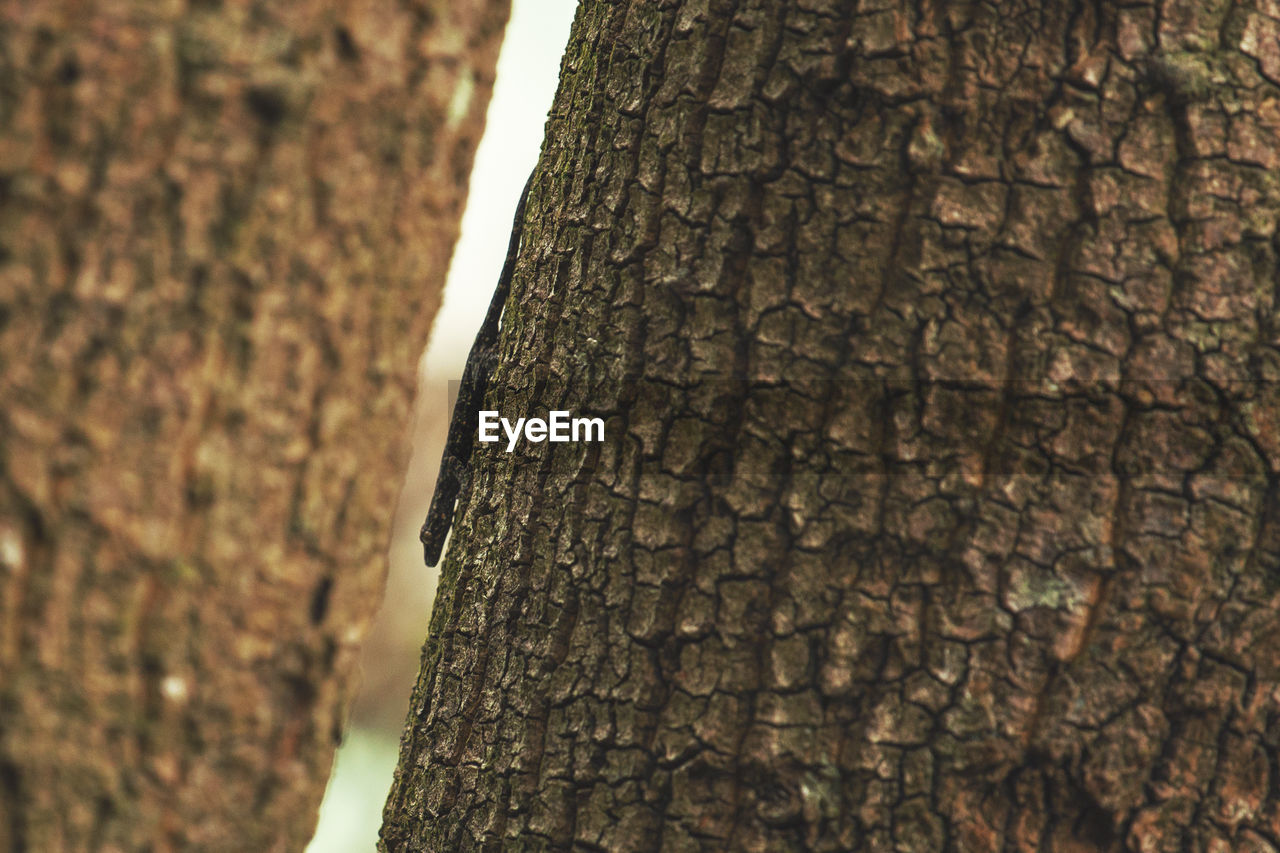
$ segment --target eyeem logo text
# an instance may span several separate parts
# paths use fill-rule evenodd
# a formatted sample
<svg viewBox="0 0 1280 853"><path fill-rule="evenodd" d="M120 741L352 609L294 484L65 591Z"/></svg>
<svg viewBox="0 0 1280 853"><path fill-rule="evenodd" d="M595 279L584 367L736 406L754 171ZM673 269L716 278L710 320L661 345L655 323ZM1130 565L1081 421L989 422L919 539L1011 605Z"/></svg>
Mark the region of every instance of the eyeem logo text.
<svg viewBox="0 0 1280 853"><path fill-rule="evenodd" d="M490 443L501 440L497 431L500 424L507 437L508 443L505 452L512 452L522 433L525 440L536 443L546 440L553 442L598 442L604 440L604 421L600 418L572 418L568 411L552 410L548 419L519 417L514 423L499 416L499 412L491 410L480 410L478 422L478 441Z"/></svg>

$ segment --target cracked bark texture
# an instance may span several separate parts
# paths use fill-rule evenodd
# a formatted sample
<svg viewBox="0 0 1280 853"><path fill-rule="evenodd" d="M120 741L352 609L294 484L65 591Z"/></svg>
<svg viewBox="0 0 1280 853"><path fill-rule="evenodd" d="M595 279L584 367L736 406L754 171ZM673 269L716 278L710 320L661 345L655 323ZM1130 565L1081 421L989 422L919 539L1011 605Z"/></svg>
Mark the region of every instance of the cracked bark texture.
<svg viewBox="0 0 1280 853"><path fill-rule="evenodd" d="M1280 849L1280 327L1276 223L1280 208L1280 11L1274 3L683 1L587 2L580 7L536 180L489 406L510 417L561 409L608 418L604 444L526 444L510 455L483 445L443 577L383 829L382 850L1269 851Z"/></svg>
<svg viewBox="0 0 1280 853"><path fill-rule="evenodd" d="M9 2L0 3L0 850L300 850L311 835L353 683L356 647L381 597L390 514L401 485L417 361L439 298L488 101L508 0L376 4L300 2Z"/></svg>

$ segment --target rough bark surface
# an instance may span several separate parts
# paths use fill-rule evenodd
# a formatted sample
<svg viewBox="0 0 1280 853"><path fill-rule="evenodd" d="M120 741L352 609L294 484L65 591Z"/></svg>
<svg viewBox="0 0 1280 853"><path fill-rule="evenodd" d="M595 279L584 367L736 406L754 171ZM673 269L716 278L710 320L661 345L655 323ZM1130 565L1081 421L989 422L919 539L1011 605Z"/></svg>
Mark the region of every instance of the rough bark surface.
<svg viewBox="0 0 1280 853"><path fill-rule="evenodd" d="M353 679L354 650L380 599L389 520L406 458L404 439L419 356L442 286L488 101L508 0L375 4L300 2L8 2L0 3L0 850L298 850L312 833Z"/></svg>
<svg viewBox="0 0 1280 853"><path fill-rule="evenodd" d="M604 444L536 444L475 454L476 481L455 531L383 829L384 850L1274 851L1280 848L1280 392L1280 262L1280 10L1268 3L632 1L581 5L535 186L490 406L513 418L559 408L608 418Z"/></svg>

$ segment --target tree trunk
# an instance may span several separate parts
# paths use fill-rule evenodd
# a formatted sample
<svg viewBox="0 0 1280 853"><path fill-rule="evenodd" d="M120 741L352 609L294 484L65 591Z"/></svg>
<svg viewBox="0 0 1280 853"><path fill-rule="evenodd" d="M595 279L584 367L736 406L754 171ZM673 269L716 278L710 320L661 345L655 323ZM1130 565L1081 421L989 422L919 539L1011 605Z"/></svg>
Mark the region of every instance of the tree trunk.
<svg viewBox="0 0 1280 853"><path fill-rule="evenodd" d="M407 4L67 2L8 0L0 5L0 850L298 850L310 838L353 682L355 649L380 599L389 522L406 458L403 436L415 387L416 363L439 298L490 90L508 0Z"/></svg>
<svg viewBox="0 0 1280 853"><path fill-rule="evenodd" d="M1072 3L586 2L580 7L536 183L487 406L512 419L558 409L607 418L604 443L478 445L471 495L460 507L383 829L383 850L1273 851L1280 848L1280 400L1279 217L1280 23L1255 3Z"/></svg>

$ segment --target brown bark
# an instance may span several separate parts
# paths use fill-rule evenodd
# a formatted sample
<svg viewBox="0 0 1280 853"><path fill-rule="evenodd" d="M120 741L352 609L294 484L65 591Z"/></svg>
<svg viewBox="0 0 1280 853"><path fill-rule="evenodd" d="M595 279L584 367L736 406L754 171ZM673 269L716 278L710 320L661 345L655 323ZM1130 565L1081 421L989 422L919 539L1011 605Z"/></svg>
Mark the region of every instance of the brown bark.
<svg viewBox="0 0 1280 853"><path fill-rule="evenodd" d="M508 0L388 4L67 2L0 3L0 850L298 850L310 836L352 685L355 649L381 596L390 511L399 490L417 359L436 308L491 87Z"/></svg>
<svg viewBox="0 0 1280 853"><path fill-rule="evenodd" d="M1262 851L1280 849L1280 584L1280 327L1276 225L1280 210L1280 24L1265 3L1078 3L596 2L581 5L534 190L490 406L513 418L558 408L609 418L605 444L526 444L511 455L484 445L446 566L383 831L384 850Z"/></svg>

